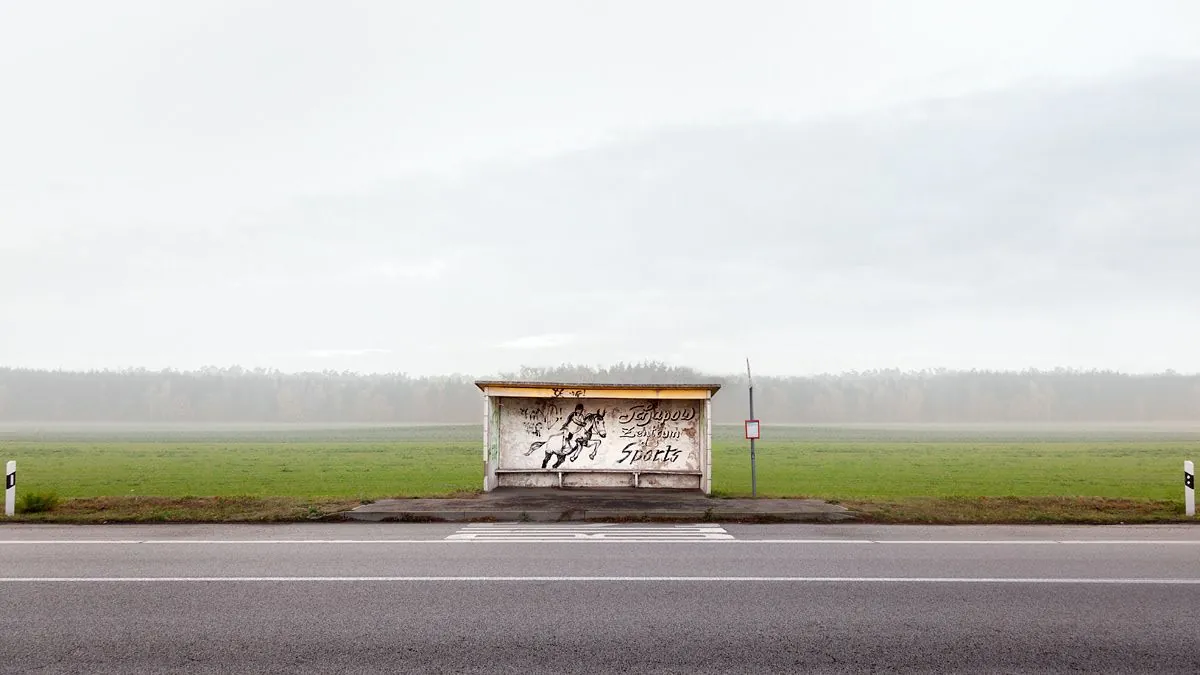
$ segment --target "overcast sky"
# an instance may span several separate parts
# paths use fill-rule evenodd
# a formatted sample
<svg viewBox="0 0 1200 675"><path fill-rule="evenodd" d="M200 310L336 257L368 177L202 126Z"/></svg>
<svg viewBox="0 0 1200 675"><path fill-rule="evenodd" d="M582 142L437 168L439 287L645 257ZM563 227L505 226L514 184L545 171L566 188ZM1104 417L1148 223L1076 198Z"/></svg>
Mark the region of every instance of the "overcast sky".
<svg viewBox="0 0 1200 675"><path fill-rule="evenodd" d="M748 355L762 373L797 374L878 368L1113 368L1127 371L1200 370L1200 3L1190 1L624 2L23 2L0 0L0 365L59 368L195 368L203 365L488 374L521 366L658 359L720 373L737 371Z"/></svg>

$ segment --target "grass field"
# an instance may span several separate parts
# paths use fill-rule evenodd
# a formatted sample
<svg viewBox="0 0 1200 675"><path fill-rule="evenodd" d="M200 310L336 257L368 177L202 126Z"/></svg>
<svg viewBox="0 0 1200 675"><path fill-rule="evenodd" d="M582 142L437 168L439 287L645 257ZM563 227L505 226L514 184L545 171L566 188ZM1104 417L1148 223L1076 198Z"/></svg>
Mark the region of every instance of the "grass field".
<svg viewBox="0 0 1200 675"><path fill-rule="evenodd" d="M202 431L169 434L158 430L117 431L115 438L92 432L90 441L67 434L57 440L0 440L0 457L19 461L22 488L57 492L64 497L127 496L284 496L370 499L393 496L430 496L478 490L481 480L480 436L476 427L399 427L388 430L237 430L208 433L224 440L205 440ZM963 430L910 431L907 441L862 440L904 435L900 432L830 429L782 428L768 431L773 438L759 443L757 455L759 493L765 496L809 496L835 499L964 496L1071 496L1167 499L1176 497L1181 461L1200 455L1200 438L1192 440L1115 440L1094 434L1095 440L1042 440L1043 432L1033 436L976 432L974 440L962 440ZM734 430L719 427L714 434L714 491L727 497L750 493L749 457L745 441L733 437Z"/></svg>
<svg viewBox="0 0 1200 675"><path fill-rule="evenodd" d="M53 491L64 497L125 496L268 496L374 498L393 496L431 496L473 490L482 484L481 455L477 445L461 441L438 443L396 441L388 443L323 443L73 442L0 443L0 457L17 459L22 489Z"/></svg>
<svg viewBox="0 0 1200 675"><path fill-rule="evenodd" d="M308 502L333 507L386 497L438 496L477 491L481 485L480 428L471 426L429 427L250 428L188 429L113 427L102 429L0 429L0 460L17 459L22 490L55 493L64 498L226 498L217 505L239 504L238 499L283 498L276 506L291 514ZM924 499L978 510L978 504L963 502L982 498L1031 499L1105 499L1156 502L1156 512L1170 512L1181 495L1180 469L1183 459L1200 459L1200 434L1194 429L992 429L953 427L890 429L874 427L776 427L757 448L759 496L820 498L858 504L886 504L894 516ZM718 427L714 431L714 491L718 496L737 497L751 494L748 451L738 428Z"/></svg>

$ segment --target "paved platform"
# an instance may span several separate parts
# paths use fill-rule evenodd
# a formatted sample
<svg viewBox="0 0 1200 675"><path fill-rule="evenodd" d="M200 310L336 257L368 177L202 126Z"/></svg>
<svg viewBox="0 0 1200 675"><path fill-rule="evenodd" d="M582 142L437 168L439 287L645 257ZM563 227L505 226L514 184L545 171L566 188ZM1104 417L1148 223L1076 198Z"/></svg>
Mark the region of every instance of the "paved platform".
<svg viewBox="0 0 1200 675"><path fill-rule="evenodd" d="M608 522L641 521L805 522L834 522L854 519L854 514L844 507L819 500L795 499L725 499L709 497L698 491L639 489L552 488L500 488L476 497L449 499L404 499L382 500L361 506L340 515L346 519L367 521L428 522L546 522L579 521Z"/></svg>

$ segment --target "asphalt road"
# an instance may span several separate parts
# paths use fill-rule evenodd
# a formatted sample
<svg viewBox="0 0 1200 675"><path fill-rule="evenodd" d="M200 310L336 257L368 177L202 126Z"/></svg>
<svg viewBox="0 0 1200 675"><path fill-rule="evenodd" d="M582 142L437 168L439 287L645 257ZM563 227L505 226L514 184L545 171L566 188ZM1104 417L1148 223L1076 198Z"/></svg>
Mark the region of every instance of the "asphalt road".
<svg viewBox="0 0 1200 675"><path fill-rule="evenodd" d="M638 525L589 527L341 524L300 526L226 526L78 527L0 526L0 672L787 672L977 671L1200 672L1200 527L1036 527L712 526L693 529Z"/></svg>

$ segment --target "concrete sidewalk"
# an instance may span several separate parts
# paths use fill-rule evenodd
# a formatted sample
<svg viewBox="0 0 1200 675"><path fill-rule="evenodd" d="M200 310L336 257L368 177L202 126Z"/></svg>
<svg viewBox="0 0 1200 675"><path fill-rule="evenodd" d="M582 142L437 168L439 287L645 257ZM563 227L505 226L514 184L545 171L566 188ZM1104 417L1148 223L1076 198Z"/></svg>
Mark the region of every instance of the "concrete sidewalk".
<svg viewBox="0 0 1200 675"><path fill-rule="evenodd" d="M473 498L443 499L405 499L381 500L340 514L345 519L368 521L494 522L627 521L700 521L709 520L729 522L834 522L854 519L854 514L844 507L819 500L791 499L727 499L711 498L698 491L641 489L547 488L500 488Z"/></svg>

